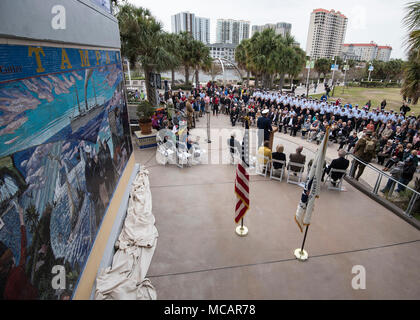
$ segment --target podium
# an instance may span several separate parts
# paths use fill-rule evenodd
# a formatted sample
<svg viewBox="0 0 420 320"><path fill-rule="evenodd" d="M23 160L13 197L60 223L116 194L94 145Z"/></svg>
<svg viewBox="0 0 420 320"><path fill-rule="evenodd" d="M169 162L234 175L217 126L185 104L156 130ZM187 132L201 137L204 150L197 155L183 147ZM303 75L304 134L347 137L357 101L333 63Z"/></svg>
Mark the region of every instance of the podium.
<svg viewBox="0 0 420 320"><path fill-rule="evenodd" d="M274 130L270 132L269 143L269 147L272 151L273 149L274 133L278 131L278 127L274 127L273 129Z"/></svg>

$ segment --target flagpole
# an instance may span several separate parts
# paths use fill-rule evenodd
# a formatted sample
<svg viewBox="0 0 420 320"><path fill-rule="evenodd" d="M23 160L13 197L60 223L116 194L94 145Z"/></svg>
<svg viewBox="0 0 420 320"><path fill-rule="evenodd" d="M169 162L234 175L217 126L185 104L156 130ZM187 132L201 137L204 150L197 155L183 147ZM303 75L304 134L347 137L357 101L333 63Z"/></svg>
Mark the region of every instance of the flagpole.
<svg viewBox="0 0 420 320"><path fill-rule="evenodd" d="M304 247L306 240L307 234L309 226L310 225L306 225L306 229L305 232L304 237L301 248L296 249L294 252L295 257L300 261L306 261L308 258L308 253L305 249L304 251ZM329 124L326 128L323 147L323 154L325 155L327 145L329 136L330 125ZM318 196L315 197L318 198Z"/></svg>
<svg viewBox="0 0 420 320"><path fill-rule="evenodd" d="M235 231L237 235L243 237L247 235L248 233L248 228L245 226L244 226L243 222L244 218L241 218L241 226L238 226Z"/></svg>
<svg viewBox="0 0 420 320"><path fill-rule="evenodd" d="M245 131L241 157L243 162L245 166L246 171L249 165L249 136L248 138L249 130L249 118L245 116ZM243 237L247 235L248 233L248 229L244 224L244 216L242 216L241 221L241 225L236 227L235 231L237 235Z"/></svg>
<svg viewBox="0 0 420 320"><path fill-rule="evenodd" d="M301 261L304 261L308 259L308 255L307 251L304 250L304 246L306 239L309 226L309 224L306 228L304 237L302 245L300 249L296 249L294 253L296 258Z"/></svg>

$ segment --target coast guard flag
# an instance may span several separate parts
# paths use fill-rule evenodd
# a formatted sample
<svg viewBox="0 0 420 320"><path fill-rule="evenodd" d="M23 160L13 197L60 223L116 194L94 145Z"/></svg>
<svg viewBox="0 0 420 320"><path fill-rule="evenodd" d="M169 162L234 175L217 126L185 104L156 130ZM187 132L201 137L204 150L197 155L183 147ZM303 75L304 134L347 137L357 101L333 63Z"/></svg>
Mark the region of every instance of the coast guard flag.
<svg viewBox="0 0 420 320"><path fill-rule="evenodd" d="M242 156L241 162L237 165L235 185L235 193L237 197L237 202L235 210L235 222L238 223L243 217L249 208L249 175L247 171L249 160L249 119L247 116L245 119L245 131L242 146Z"/></svg>
<svg viewBox="0 0 420 320"><path fill-rule="evenodd" d="M325 156L329 133L329 127L327 127L322 144L320 146L317 152L314 160L302 194L301 199L296 212L295 220L301 232L303 232L303 228L310 224L315 199L320 193L321 180Z"/></svg>

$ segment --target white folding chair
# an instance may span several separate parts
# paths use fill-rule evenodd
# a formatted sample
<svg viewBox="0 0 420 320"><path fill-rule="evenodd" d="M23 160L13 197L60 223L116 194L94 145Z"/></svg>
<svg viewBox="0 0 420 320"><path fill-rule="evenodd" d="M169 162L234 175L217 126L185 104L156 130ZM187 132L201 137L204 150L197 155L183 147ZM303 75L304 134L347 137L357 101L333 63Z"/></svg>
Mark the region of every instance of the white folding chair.
<svg viewBox="0 0 420 320"><path fill-rule="evenodd" d="M159 164L166 165L167 163L172 164L176 162L176 152L175 147L172 142L172 141L169 140L165 143L159 140L156 153L156 160Z"/></svg>
<svg viewBox="0 0 420 320"><path fill-rule="evenodd" d="M267 157L261 154L257 154L256 157L256 174L267 177L268 166L269 168L270 159Z"/></svg>
<svg viewBox="0 0 420 320"><path fill-rule="evenodd" d="M270 179L272 179L277 180L281 182L283 177L286 165L286 161L284 161L272 159L271 161L270 170ZM282 167L279 169L274 169L274 163L282 164Z"/></svg>
<svg viewBox="0 0 420 320"><path fill-rule="evenodd" d="M196 144L192 144L192 146L190 150L192 164L201 164L201 160L202 156L207 152L205 150L200 148L200 146Z"/></svg>
<svg viewBox="0 0 420 320"><path fill-rule="evenodd" d="M287 166L287 183L295 184L299 185L302 181L302 177L304 170L304 164L293 162L289 162ZM300 169L297 171L292 170L291 167L292 166L298 168ZM296 176L295 175L295 173L298 180L296 182L295 178L291 178Z"/></svg>
<svg viewBox="0 0 420 320"><path fill-rule="evenodd" d="M347 173L347 170L333 169L334 168L330 169L329 173L324 183L325 184L328 182L326 181L330 181L330 184L328 184L328 189L342 191L342 183ZM336 181L334 181L335 185L335 186L331 183L333 182L332 178L332 174L334 173L341 173L342 175L340 179Z"/></svg>
<svg viewBox="0 0 420 320"><path fill-rule="evenodd" d="M186 143L182 142L178 142L178 147L176 151L177 159L177 166L181 168L185 167L183 166L186 165L190 165L192 156L188 151L188 149Z"/></svg>

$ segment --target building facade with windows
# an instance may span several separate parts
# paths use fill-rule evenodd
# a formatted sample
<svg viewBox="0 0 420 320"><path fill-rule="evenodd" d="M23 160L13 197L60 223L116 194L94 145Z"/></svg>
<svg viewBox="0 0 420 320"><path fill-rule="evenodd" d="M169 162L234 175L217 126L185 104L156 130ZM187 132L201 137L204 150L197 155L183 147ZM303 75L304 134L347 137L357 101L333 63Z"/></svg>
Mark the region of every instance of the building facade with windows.
<svg viewBox="0 0 420 320"><path fill-rule="evenodd" d="M212 44L209 44L208 46L210 50L210 56L215 59L218 58L223 58L232 62L235 62L235 53L236 45L232 44L227 44L216 43Z"/></svg>
<svg viewBox="0 0 420 320"><path fill-rule="evenodd" d="M348 18L339 11L320 9L314 9L310 17L310 21L308 33L306 52L312 59L324 58L328 58L332 59L336 56L340 56L342 51L342 46L345 36Z"/></svg>
<svg viewBox="0 0 420 320"><path fill-rule="evenodd" d="M210 20L209 18L195 17L195 34L194 38L204 43L205 44L209 44L210 42Z"/></svg>
<svg viewBox="0 0 420 320"><path fill-rule="evenodd" d="M369 62L374 60L378 60L386 62L390 60L391 50L392 52L392 47L388 46L379 46L373 42L367 43L361 43L343 44L342 49L342 57L346 59L350 59L358 61L365 61Z"/></svg>
<svg viewBox="0 0 420 320"><path fill-rule="evenodd" d="M241 41L245 39L249 39L250 31L250 21L239 20L225 19L218 19L216 29L216 43L231 44L238 45Z"/></svg>
<svg viewBox="0 0 420 320"><path fill-rule="evenodd" d="M195 40L198 40L206 44L210 43L210 19L208 18L197 17L194 13L186 12L182 12L172 16L171 19L172 28L172 32L178 34L182 32L187 32L191 34Z"/></svg>
<svg viewBox="0 0 420 320"><path fill-rule="evenodd" d="M291 35L291 30L292 26L290 23L280 22L275 24L256 25L252 26L252 32L251 36L255 33L257 32L261 32L266 29L272 29L274 30L276 34L282 35L283 37L287 34Z"/></svg>

